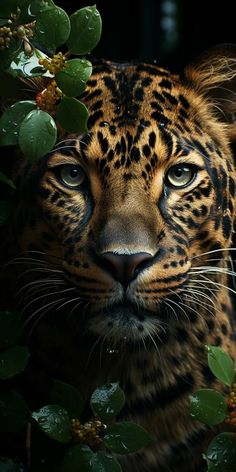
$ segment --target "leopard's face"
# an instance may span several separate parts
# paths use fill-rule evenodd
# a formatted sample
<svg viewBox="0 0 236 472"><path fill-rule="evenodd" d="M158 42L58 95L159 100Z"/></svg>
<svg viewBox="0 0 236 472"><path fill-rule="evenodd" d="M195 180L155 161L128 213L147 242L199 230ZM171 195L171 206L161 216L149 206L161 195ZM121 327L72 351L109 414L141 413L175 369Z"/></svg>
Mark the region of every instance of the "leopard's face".
<svg viewBox="0 0 236 472"><path fill-rule="evenodd" d="M38 250L44 252L60 265L60 272L51 275L64 281L61 304L73 315L85 330L107 339L135 341L144 340L149 336L159 336L170 323L183 323L196 316L196 308L188 309L189 305L208 299L212 287L209 281L216 267L225 267L226 252L220 250L230 246L234 214L235 174L224 126L214 115L206 99L167 71L156 66L122 66L111 64L97 66L83 98L90 111L89 133L79 137L73 136L59 144L40 164L29 171L29 182L34 185L36 201L32 212L37 214L36 220L30 217L21 237L21 247L26 250ZM221 280L224 284L224 272L219 270ZM60 286L55 282L55 292L60 292ZM214 311L213 302L208 309Z"/></svg>

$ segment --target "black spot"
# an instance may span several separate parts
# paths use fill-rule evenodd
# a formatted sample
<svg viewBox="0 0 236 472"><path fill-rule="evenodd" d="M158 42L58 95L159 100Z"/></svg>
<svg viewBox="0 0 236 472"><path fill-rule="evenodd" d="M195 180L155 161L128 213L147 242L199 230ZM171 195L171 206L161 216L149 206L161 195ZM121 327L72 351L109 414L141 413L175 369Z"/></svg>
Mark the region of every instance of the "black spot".
<svg viewBox="0 0 236 472"><path fill-rule="evenodd" d="M223 234L224 238L228 239L230 237L231 231L231 221L228 215L227 215L223 217L222 226Z"/></svg>
<svg viewBox="0 0 236 472"><path fill-rule="evenodd" d="M105 138L101 132L100 130L97 135L98 136L98 140L103 154L105 154L108 150L108 142L107 138Z"/></svg>
<svg viewBox="0 0 236 472"><path fill-rule="evenodd" d="M111 149L110 149L107 156L107 160L110 162L114 157L114 151Z"/></svg>
<svg viewBox="0 0 236 472"><path fill-rule="evenodd" d="M152 148L155 147L156 139L156 134L152 131L149 136L149 144Z"/></svg>
<svg viewBox="0 0 236 472"><path fill-rule="evenodd" d="M153 91L153 94L154 96L159 102L164 103L165 103L165 99L164 98L159 92L155 91Z"/></svg>
<svg viewBox="0 0 236 472"><path fill-rule="evenodd" d="M206 323L208 327L210 332L214 330L215 326L215 322L211 317L210 319L206 319Z"/></svg>
<svg viewBox="0 0 236 472"><path fill-rule="evenodd" d="M184 250L181 246L177 245L176 250L177 250L177 254L182 255L186 255L186 253L185 248Z"/></svg>
<svg viewBox="0 0 236 472"><path fill-rule="evenodd" d="M188 117L188 115L186 111L182 108L179 109L180 118L187 119Z"/></svg>
<svg viewBox="0 0 236 472"><path fill-rule="evenodd" d="M95 87L97 84L97 80L96 79L92 79L88 81L87 84L88 86Z"/></svg>
<svg viewBox="0 0 236 472"><path fill-rule="evenodd" d="M195 237L196 240L201 240L206 239L209 235L208 231L202 231L198 233Z"/></svg>
<svg viewBox="0 0 236 472"><path fill-rule="evenodd" d="M163 87L168 89L171 90L172 86L172 84L170 80L166 79L162 79L160 83L159 84L160 87Z"/></svg>
<svg viewBox="0 0 236 472"><path fill-rule="evenodd" d="M152 101L151 104L151 108L160 112L163 113L163 107L157 102Z"/></svg>
<svg viewBox="0 0 236 472"><path fill-rule="evenodd" d="M169 93L164 91L163 94L164 97L169 101L171 105L176 105L178 104L178 100L175 98L177 97L175 97Z"/></svg>
<svg viewBox="0 0 236 472"><path fill-rule="evenodd" d="M123 177L125 181L126 180L127 181L132 179L133 178L133 174L131 173L127 173L125 172Z"/></svg>
<svg viewBox="0 0 236 472"><path fill-rule="evenodd" d="M194 216L199 217L200 216L199 211L198 209L193 209L192 212Z"/></svg>
<svg viewBox="0 0 236 472"><path fill-rule="evenodd" d="M92 92L86 95L86 100L91 100L96 97L100 96L102 94L102 90L101 89L97 89Z"/></svg>
<svg viewBox="0 0 236 472"><path fill-rule="evenodd" d="M115 147L115 151L118 156L121 152L121 143L118 141Z"/></svg>
<svg viewBox="0 0 236 472"><path fill-rule="evenodd" d="M222 303L221 306L222 311L225 313L229 312L228 311L228 306L226 304Z"/></svg>
<svg viewBox="0 0 236 472"><path fill-rule="evenodd" d="M150 77L146 77L146 78L142 80L142 86L145 87L149 86L152 82L152 79Z"/></svg>
<svg viewBox="0 0 236 472"><path fill-rule="evenodd" d="M110 169L108 165L104 168L103 174L106 176L110 173Z"/></svg>
<svg viewBox="0 0 236 472"><path fill-rule="evenodd" d="M222 334L227 335L228 334L228 330L226 325L223 323L222 322L221 327Z"/></svg>
<svg viewBox="0 0 236 472"><path fill-rule="evenodd" d="M119 160L117 160L114 164L114 168L117 169L119 169L121 165L121 164Z"/></svg>
<svg viewBox="0 0 236 472"><path fill-rule="evenodd" d="M171 267L176 268L178 264L177 261L171 261L170 263Z"/></svg>
<svg viewBox="0 0 236 472"><path fill-rule="evenodd" d="M215 378L214 374L213 374L208 366L203 366L202 369L202 374L204 378L206 384L208 385L210 383L214 382Z"/></svg>
<svg viewBox="0 0 236 472"><path fill-rule="evenodd" d="M135 99L139 101L142 101L144 97L143 88L141 87L137 87L134 94Z"/></svg>
<svg viewBox="0 0 236 472"><path fill-rule="evenodd" d="M122 166L125 164L126 159L125 155L122 155L120 162Z"/></svg>
<svg viewBox="0 0 236 472"><path fill-rule="evenodd" d="M103 103L103 101L101 100L96 101L91 107L90 110L92 111L96 111L102 107Z"/></svg>
<svg viewBox="0 0 236 472"><path fill-rule="evenodd" d="M222 338L221 340L220 336L216 336L214 339L214 345L217 346L221 346L222 342Z"/></svg>
<svg viewBox="0 0 236 472"><path fill-rule="evenodd" d="M116 86L116 81L109 76L104 76L103 79L104 83L108 89L112 92L113 95L115 95L117 87Z"/></svg>
<svg viewBox="0 0 236 472"><path fill-rule="evenodd" d="M133 161L138 162L140 159L140 153L139 149L135 146L133 146L131 150L130 156L131 160L135 160Z"/></svg>
<svg viewBox="0 0 236 472"><path fill-rule="evenodd" d="M171 156L173 152L173 140L171 134L166 131L165 129L161 128L161 135L164 142L166 146L167 150L167 154L166 158L169 159Z"/></svg>
<svg viewBox="0 0 236 472"><path fill-rule="evenodd" d="M90 115L88 121L88 126L89 128L94 126L93 125L96 123L97 120L102 118L103 117L103 113L100 109L99 111L97 111Z"/></svg>
<svg viewBox="0 0 236 472"><path fill-rule="evenodd" d="M142 149L143 153L147 159L149 157L151 153L151 151L150 147L146 144L145 144Z"/></svg>
<svg viewBox="0 0 236 472"><path fill-rule="evenodd" d="M155 166L157 162L157 157L155 153L152 157L150 162L153 167Z"/></svg>
<svg viewBox="0 0 236 472"><path fill-rule="evenodd" d="M127 149L126 147L126 143L124 138L122 135L121 140L121 150L123 154L125 154Z"/></svg>
<svg viewBox="0 0 236 472"><path fill-rule="evenodd" d="M235 197L235 183L232 177L230 175L229 180L229 189L230 193L233 198Z"/></svg>
<svg viewBox="0 0 236 472"><path fill-rule="evenodd" d="M179 96L179 100L182 106L187 109L191 106L190 105L187 99L181 94Z"/></svg>

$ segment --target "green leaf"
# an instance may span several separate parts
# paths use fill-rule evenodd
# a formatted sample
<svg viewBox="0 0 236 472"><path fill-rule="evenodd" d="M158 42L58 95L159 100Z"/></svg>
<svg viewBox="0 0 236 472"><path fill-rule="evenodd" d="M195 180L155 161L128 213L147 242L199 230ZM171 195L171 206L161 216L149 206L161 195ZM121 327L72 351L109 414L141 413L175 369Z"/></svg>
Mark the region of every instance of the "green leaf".
<svg viewBox="0 0 236 472"><path fill-rule="evenodd" d="M16 145L18 142L19 127L20 129L21 124L30 111L36 109L36 101L19 101L7 109L3 114L0 119L0 146L12 145Z"/></svg>
<svg viewBox="0 0 236 472"><path fill-rule="evenodd" d="M1 201L0 202L0 226L3 225L7 221L11 214L13 208L13 204L11 201L3 200Z"/></svg>
<svg viewBox="0 0 236 472"><path fill-rule="evenodd" d="M66 453L63 461L62 466L61 472L122 472L120 464L110 455L104 452L100 451L97 453L93 453L91 449L86 445L82 444L78 444L71 447Z"/></svg>
<svg viewBox="0 0 236 472"><path fill-rule="evenodd" d="M67 14L62 8L58 7L53 4L50 9L44 10L39 14L37 15L35 31L35 37L39 43L47 47L50 51L54 51L58 46L64 44L68 38L70 34L70 22L69 18Z"/></svg>
<svg viewBox="0 0 236 472"><path fill-rule="evenodd" d="M205 457L207 461L208 468L208 472L234 472L236 469L236 441L235 434L230 432L225 432L218 435L213 439L208 447Z"/></svg>
<svg viewBox="0 0 236 472"><path fill-rule="evenodd" d="M0 471L3 472L24 472L25 468L24 470L23 465L16 462L9 458L4 457L0 457Z"/></svg>
<svg viewBox="0 0 236 472"><path fill-rule="evenodd" d="M16 188L14 182L10 179L4 174L1 171L0 174L0 182L2 182L14 189Z"/></svg>
<svg viewBox="0 0 236 472"><path fill-rule="evenodd" d="M107 427L103 439L106 446L116 453L121 454L126 454L135 452L144 447L150 442L150 435L140 426L134 423L126 421L127 422L119 422Z"/></svg>
<svg viewBox="0 0 236 472"><path fill-rule="evenodd" d="M33 0L30 2L29 9L31 16L37 16L41 14L43 12L45 12L53 8L54 4L52 0Z"/></svg>
<svg viewBox="0 0 236 472"><path fill-rule="evenodd" d="M13 346L6 351L0 353L0 379L4 380L9 379L19 374L24 370L27 365L30 356L29 352L27 348L22 346Z"/></svg>
<svg viewBox="0 0 236 472"><path fill-rule="evenodd" d="M52 149L56 142L57 136L57 128L55 123L52 117L48 113L41 110L33 110L25 117L20 127L19 134L19 144L22 151L29 160L33 162L38 160L45 155Z"/></svg>
<svg viewBox="0 0 236 472"><path fill-rule="evenodd" d="M32 416L37 422L42 431L51 438L57 441L63 443L68 443L71 439L71 429L69 417L67 411L59 405L49 405L45 406L38 410L33 412Z"/></svg>
<svg viewBox="0 0 236 472"><path fill-rule="evenodd" d="M5 433L10 432L16 432L21 431L26 428L27 423L30 419L30 415L29 410L24 400L18 393L13 390L5 389L1 387L0 398L0 431Z"/></svg>
<svg viewBox="0 0 236 472"><path fill-rule="evenodd" d="M102 420L106 421L106 420L111 418L118 414L124 405L125 401L125 396L123 390L119 387L118 383L110 383L96 389L93 393L90 400L90 404L93 411L95 415L99 416Z"/></svg>
<svg viewBox="0 0 236 472"><path fill-rule="evenodd" d="M61 472L91 472L92 468L92 461L94 454L90 448L86 445L82 444L78 444L68 449L64 457L62 464Z"/></svg>
<svg viewBox="0 0 236 472"><path fill-rule="evenodd" d="M0 349L4 349L13 345L17 343L22 336L24 331L24 324L20 314L16 312L0 311Z"/></svg>
<svg viewBox="0 0 236 472"><path fill-rule="evenodd" d="M71 26L71 32L67 42L68 47L71 53L74 54L83 55L88 53L96 46L100 39L101 35L102 27L102 23L100 14L95 6L91 6L85 7L77 11L70 16Z"/></svg>
<svg viewBox="0 0 236 472"><path fill-rule="evenodd" d="M63 382L53 378L52 386L51 395L52 402L58 404L66 409L70 417L78 418L82 411L84 406L84 402L82 397L78 390L73 386L69 384Z"/></svg>
<svg viewBox="0 0 236 472"><path fill-rule="evenodd" d="M58 72L55 76L56 81L59 88L67 95L71 97L79 96L86 88L86 84L92 72L92 64L88 61L84 59L72 59L67 62L65 69Z"/></svg>
<svg viewBox="0 0 236 472"><path fill-rule="evenodd" d="M122 469L120 465L115 458L102 451L99 451L93 455L92 464L92 472L122 472Z"/></svg>
<svg viewBox="0 0 236 472"><path fill-rule="evenodd" d="M81 134L87 131L88 110L83 103L78 100L74 98L68 97L63 97L57 108L56 117L60 124L65 130L69 132Z"/></svg>
<svg viewBox="0 0 236 472"><path fill-rule="evenodd" d="M194 395L190 396L190 415L195 419L209 425L215 425L223 422L227 415L227 405L225 400L223 396L218 392L212 389L202 389L197 391Z"/></svg>
<svg viewBox="0 0 236 472"><path fill-rule="evenodd" d="M231 386L234 381L235 377L235 368L234 363L229 354L224 351L219 347L207 345L206 347L208 354L208 361L209 367L214 375L223 383L228 386Z"/></svg>

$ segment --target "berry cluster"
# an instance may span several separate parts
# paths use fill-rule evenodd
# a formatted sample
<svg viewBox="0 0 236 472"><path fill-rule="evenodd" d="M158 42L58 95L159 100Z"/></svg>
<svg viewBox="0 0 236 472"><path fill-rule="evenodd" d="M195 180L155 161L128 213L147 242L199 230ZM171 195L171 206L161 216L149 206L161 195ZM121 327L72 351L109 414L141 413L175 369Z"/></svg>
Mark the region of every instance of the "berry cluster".
<svg viewBox="0 0 236 472"><path fill-rule="evenodd" d="M16 34L17 33L13 32L9 26L2 26L4 27L0 27L0 50L4 50L10 46L11 41L14 34ZM10 24L9 22L13 23L12 22L11 20L8 20L8 24Z"/></svg>
<svg viewBox="0 0 236 472"><path fill-rule="evenodd" d="M86 424L81 424L79 420L77 419L72 419L71 421L71 425L72 433L73 437L76 441L84 443L92 447L96 447L97 446L102 442L101 435L107 426L101 422L101 421L97 419L91 420L90 421L85 423Z"/></svg>
<svg viewBox="0 0 236 472"><path fill-rule="evenodd" d="M41 110L49 112L49 113L55 111L55 107L56 105L63 95L62 91L59 89L57 85L55 79L51 80L48 86L43 91L38 93L36 96L36 101L37 105Z"/></svg>
<svg viewBox="0 0 236 472"><path fill-rule="evenodd" d="M36 21L23 25L16 26L16 22L20 15L21 11L18 7L16 13L11 13L10 18L6 20L6 25L0 27L0 51L9 48L11 42L14 37L18 38L24 42L28 42L28 38L33 37L33 28L35 27ZM30 51L32 52L32 47L30 47Z"/></svg>
<svg viewBox="0 0 236 472"><path fill-rule="evenodd" d="M236 426L236 383L234 383L231 390L229 398L227 402L229 412L228 416L225 421L228 425L229 424L233 426Z"/></svg>
<svg viewBox="0 0 236 472"><path fill-rule="evenodd" d="M52 56L54 57L50 58L40 58L38 62L41 65L46 69L52 74L54 75L59 71L64 69L66 64L66 58L61 51L56 54Z"/></svg>

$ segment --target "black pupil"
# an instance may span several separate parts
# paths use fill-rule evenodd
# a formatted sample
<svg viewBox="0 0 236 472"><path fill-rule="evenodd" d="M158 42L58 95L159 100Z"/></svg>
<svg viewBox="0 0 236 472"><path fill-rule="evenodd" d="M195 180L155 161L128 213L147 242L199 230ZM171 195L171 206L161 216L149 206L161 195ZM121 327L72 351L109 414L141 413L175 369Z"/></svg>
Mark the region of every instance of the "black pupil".
<svg viewBox="0 0 236 472"><path fill-rule="evenodd" d="M73 179L77 177L78 176L78 172L79 172L77 168L71 168L69 173L71 178Z"/></svg>
<svg viewBox="0 0 236 472"><path fill-rule="evenodd" d="M177 168L175 170L175 175L178 179L179 178L182 176L183 172L187 170L188 169L184 169L181 167Z"/></svg>

